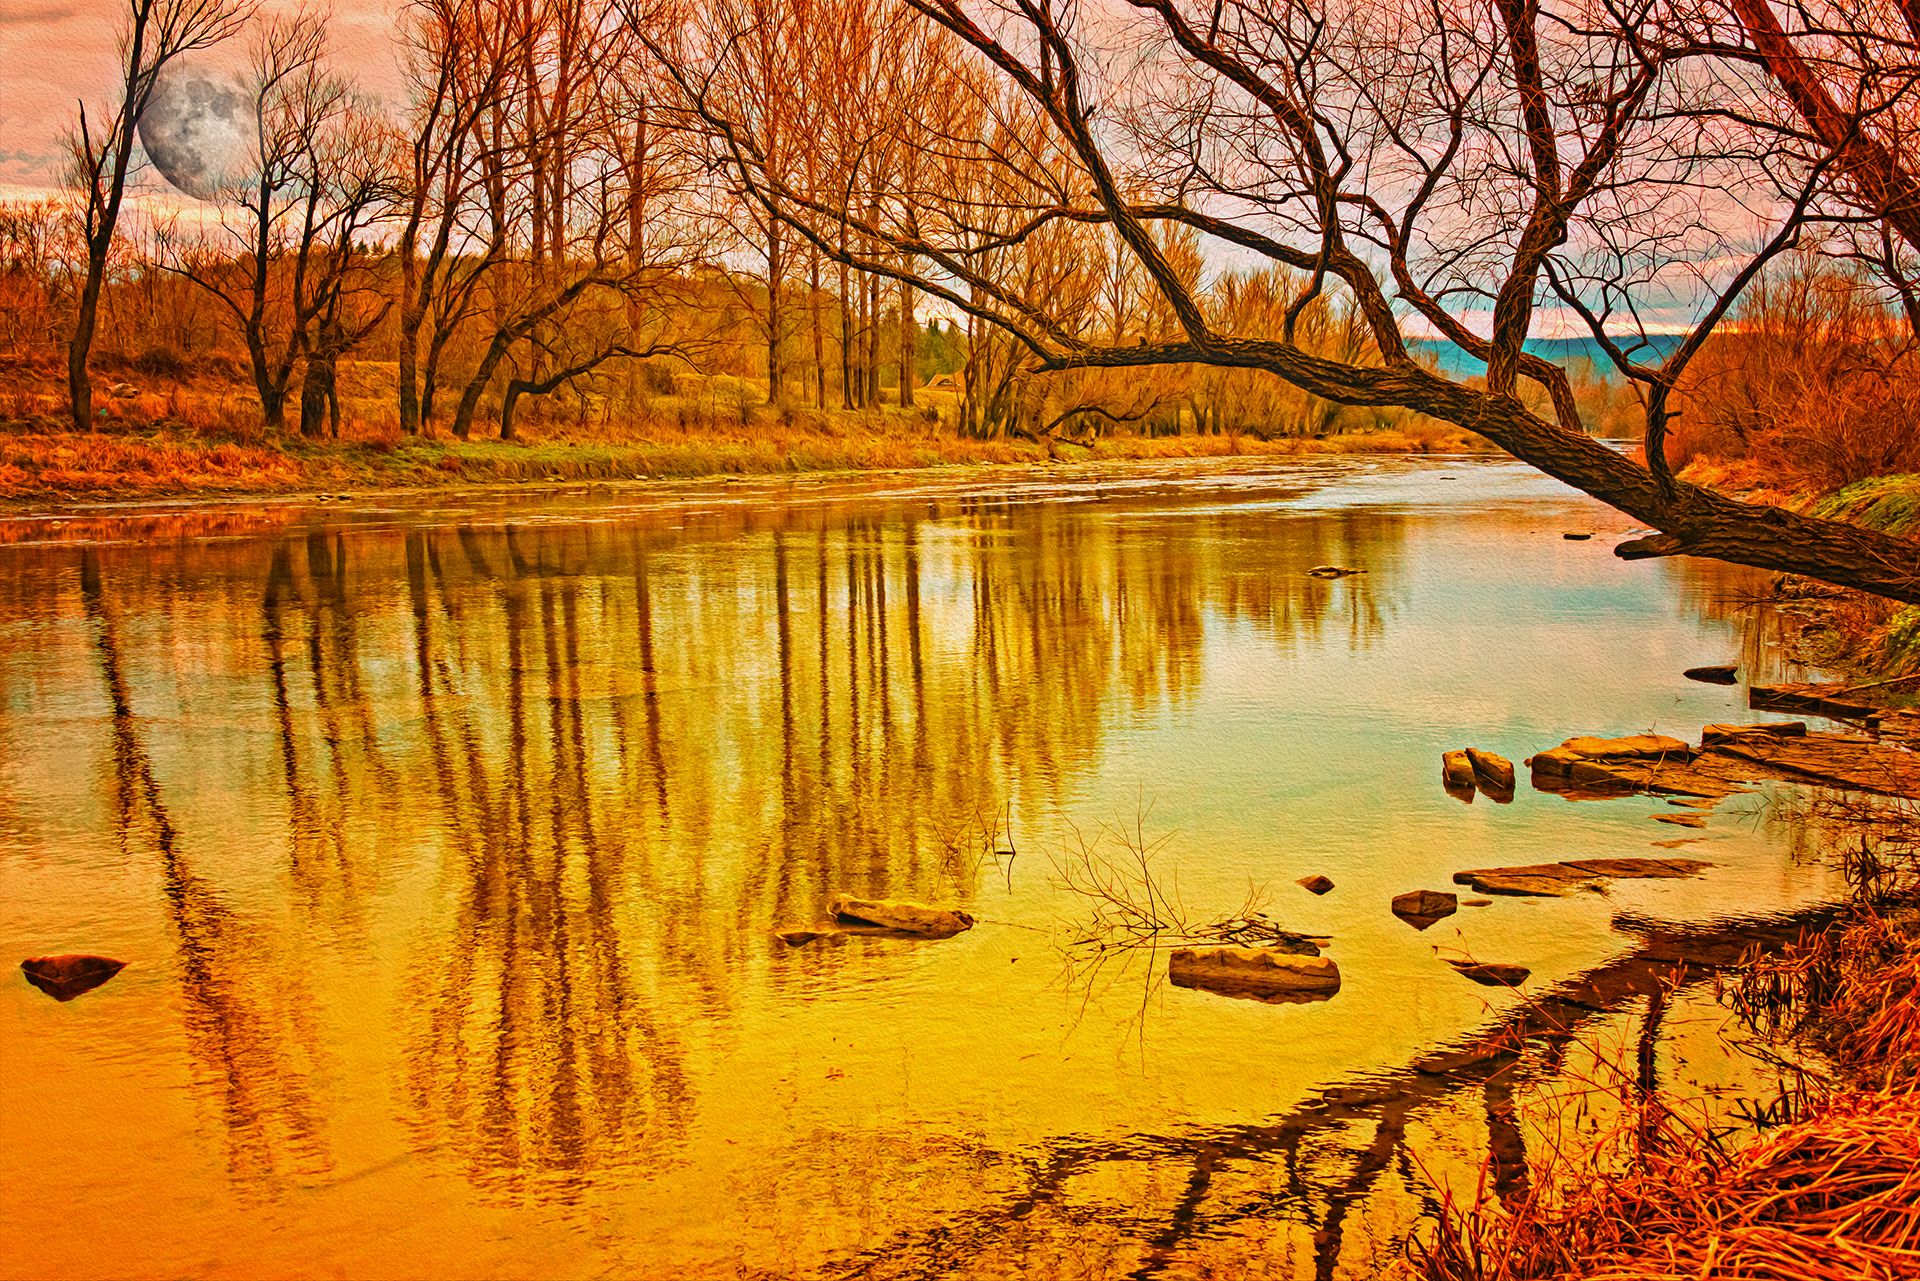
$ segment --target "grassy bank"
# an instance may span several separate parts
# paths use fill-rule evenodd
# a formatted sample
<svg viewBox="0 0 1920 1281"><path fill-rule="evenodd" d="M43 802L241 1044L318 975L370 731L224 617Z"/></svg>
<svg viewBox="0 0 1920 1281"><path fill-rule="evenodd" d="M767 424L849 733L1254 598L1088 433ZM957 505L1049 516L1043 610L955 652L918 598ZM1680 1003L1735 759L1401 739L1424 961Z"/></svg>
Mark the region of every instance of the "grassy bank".
<svg viewBox="0 0 1920 1281"><path fill-rule="evenodd" d="M309 440L287 431L265 432L249 394L225 380L105 385L97 431L79 434L63 427L58 392L45 371L0 371L0 501L241 495L546 482L921 468L964 465L1354 453L1434 453L1485 449L1474 436L1439 424L1310 438L1227 434L1109 434L1084 444L1014 436L980 439L955 432L952 393L924 395L919 406L823 411L767 404L749 384L727 386L698 397L655 396L642 420L614 423L526 414L515 441L401 436L378 372L353 371L340 438Z"/></svg>
<svg viewBox="0 0 1920 1281"><path fill-rule="evenodd" d="M784 429L764 432L673 433L631 440L549 438L517 442L422 439L394 442L232 441L163 428L142 432L12 432L0 436L0 499L21 502L77 497L121 498L256 494L473 485L523 481L574 481L914 468L963 465L1350 453L1455 452L1469 447L1467 441L1375 432L1320 440L1263 440L1249 436L1108 436L1087 447L1010 438L977 440L935 431L879 435Z"/></svg>

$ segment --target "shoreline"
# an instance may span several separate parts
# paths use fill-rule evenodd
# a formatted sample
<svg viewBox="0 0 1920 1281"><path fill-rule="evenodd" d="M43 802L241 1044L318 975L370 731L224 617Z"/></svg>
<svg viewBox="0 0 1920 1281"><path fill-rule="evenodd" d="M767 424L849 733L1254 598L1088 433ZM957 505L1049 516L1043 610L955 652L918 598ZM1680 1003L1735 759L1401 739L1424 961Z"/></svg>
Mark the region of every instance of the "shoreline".
<svg viewBox="0 0 1920 1281"><path fill-rule="evenodd" d="M564 439L504 442L432 438L395 444L363 441L239 443L170 433L0 433L0 515L60 506L142 502L220 502L501 489L526 491L554 485L630 484L724 478L878 474L964 468L1062 467L1104 463L1402 455L1497 454L1465 436L1432 437L1385 431L1329 437L1264 440L1249 436L1115 436L1086 446L1011 438L975 440L941 432L906 435L757 434L660 436L632 440Z"/></svg>

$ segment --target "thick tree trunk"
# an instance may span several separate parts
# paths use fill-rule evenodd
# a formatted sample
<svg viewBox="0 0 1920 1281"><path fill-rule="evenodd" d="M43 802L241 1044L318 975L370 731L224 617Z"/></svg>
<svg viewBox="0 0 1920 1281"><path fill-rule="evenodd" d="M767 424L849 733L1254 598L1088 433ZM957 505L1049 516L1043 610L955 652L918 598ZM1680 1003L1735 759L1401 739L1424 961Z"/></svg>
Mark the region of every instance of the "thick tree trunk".
<svg viewBox="0 0 1920 1281"><path fill-rule="evenodd" d="M90 262L88 273L77 301L74 328L68 347L68 379L71 421L75 431L92 431L94 427L91 380L88 363L96 331L98 306L104 272L104 259Z"/></svg>

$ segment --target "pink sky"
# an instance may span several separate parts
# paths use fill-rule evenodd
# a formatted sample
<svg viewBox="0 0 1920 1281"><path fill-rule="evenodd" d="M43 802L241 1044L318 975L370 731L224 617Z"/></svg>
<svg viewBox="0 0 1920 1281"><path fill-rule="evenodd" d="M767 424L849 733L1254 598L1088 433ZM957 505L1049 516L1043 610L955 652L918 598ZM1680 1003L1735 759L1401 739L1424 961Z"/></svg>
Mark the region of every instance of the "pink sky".
<svg viewBox="0 0 1920 1281"><path fill-rule="evenodd" d="M73 123L79 97L97 105L109 97L116 77L116 38L127 7L123 0L0 0L0 197L28 195L56 182L63 136ZM398 91L398 72L390 35L403 0L336 0L332 7L334 52L339 66L353 74L367 91L391 97Z"/></svg>

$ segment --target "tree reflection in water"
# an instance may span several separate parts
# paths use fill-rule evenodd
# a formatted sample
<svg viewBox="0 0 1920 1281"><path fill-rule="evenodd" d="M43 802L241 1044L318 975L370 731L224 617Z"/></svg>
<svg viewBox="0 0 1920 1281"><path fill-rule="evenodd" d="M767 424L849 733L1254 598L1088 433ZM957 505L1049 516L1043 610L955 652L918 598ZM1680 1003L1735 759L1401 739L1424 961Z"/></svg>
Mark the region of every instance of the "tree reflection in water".
<svg viewBox="0 0 1920 1281"><path fill-rule="evenodd" d="M402 1061L393 1082L416 1156L450 1160L484 1196L515 1204L578 1203L607 1172L653 1179L689 1161L704 1096L729 1089L721 1048L742 1005L910 967L910 952L769 948L773 928L816 916L832 892L975 903L983 867L952 855L954 830L983 816L1053 807L1095 768L1116 721L1159 716L1196 696L1209 626L1251 627L1281 649L1321 636L1365 647L1389 619L1403 521L1383 513L1299 524L1288 541L1232 509L1175 518L1150 502L1105 504L1099 516L996 499L904 499L684 513L603 521L480 521L310 528L205 543L92 546L77 554L96 688L105 690L117 835L157 855L197 1090L224 1118L234 1180L258 1185L331 1169L326 1130L337 1086L324 1083L313 1004L350 1029L363 1001L341 956L395 957L394 1000L363 999ZM1162 1254L1211 1217L1204 1191L1231 1144L1195 1142L1191 1197L1150 1235ZM1034 1210L1107 1139L1048 1156L1023 1204ZM1387 1108L1359 1166L1370 1180L1402 1156L1401 1119ZM55 546L11 550L9 576L65 570L77 553ZM211 719L230 730L204 776L153 762L195 760ZM1376 572L1330 585L1304 575L1311 565L1365 560ZM282 850L278 867L248 864L241 850ZM1291 1137L1277 1146L1311 1184ZM195 664L169 661L181 644L198 647ZM225 834L204 863L188 851Z"/></svg>

